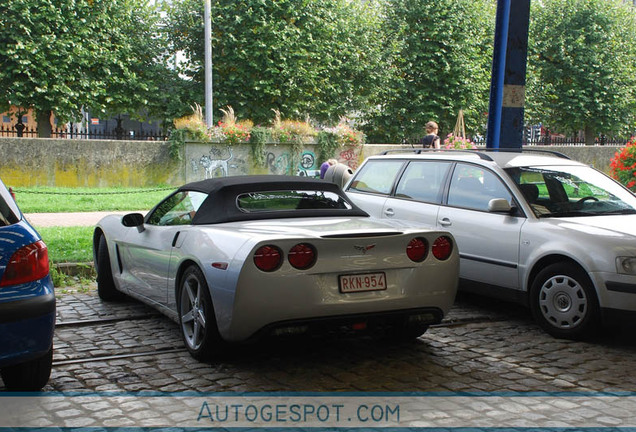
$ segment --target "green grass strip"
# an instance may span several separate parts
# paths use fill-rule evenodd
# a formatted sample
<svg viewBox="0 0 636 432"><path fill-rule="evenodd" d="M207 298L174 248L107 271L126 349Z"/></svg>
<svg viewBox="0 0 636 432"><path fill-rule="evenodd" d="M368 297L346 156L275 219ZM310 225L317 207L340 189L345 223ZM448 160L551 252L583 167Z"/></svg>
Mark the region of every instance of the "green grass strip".
<svg viewBox="0 0 636 432"><path fill-rule="evenodd" d="M158 186L160 187L143 189L137 188L70 188L48 187L15 188L16 200L23 213L49 213L72 212L147 210L151 209L157 203L176 189L168 186Z"/></svg>
<svg viewBox="0 0 636 432"><path fill-rule="evenodd" d="M93 260L92 247L92 238L94 227L90 226L86 227L43 227L37 229L48 248L49 259L54 263L62 263L69 262L76 263L89 262Z"/></svg>

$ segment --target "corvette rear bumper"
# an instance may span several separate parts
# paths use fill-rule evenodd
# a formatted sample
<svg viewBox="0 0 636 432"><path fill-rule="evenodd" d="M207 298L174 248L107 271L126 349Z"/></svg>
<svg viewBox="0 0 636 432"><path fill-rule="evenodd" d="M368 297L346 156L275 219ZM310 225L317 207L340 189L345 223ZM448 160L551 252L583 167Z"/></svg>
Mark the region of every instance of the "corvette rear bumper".
<svg viewBox="0 0 636 432"><path fill-rule="evenodd" d="M401 316L408 315L409 310L436 311L426 320L432 323L440 321L453 304L457 287L457 273L447 272L441 266L432 273L429 280L423 280L419 271L408 269L393 269L385 270L388 286L385 290L343 293L338 290L338 274L324 274L307 277L283 278L267 283L262 280L241 284L237 292L231 315L219 322L219 330L223 338L232 342L244 341L267 328L274 327L281 327L281 323L296 322L312 322L311 327L316 327L319 322L335 322L339 319L347 321L352 317L364 317Z"/></svg>
<svg viewBox="0 0 636 432"><path fill-rule="evenodd" d="M258 338L269 335L280 336L304 334L329 333L330 331L345 332L368 332L372 333L396 326L421 325L431 325L440 323L444 315L439 308L417 308L411 309L383 312L301 319L283 321L269 324L256 333L252 338Z"/></svg>

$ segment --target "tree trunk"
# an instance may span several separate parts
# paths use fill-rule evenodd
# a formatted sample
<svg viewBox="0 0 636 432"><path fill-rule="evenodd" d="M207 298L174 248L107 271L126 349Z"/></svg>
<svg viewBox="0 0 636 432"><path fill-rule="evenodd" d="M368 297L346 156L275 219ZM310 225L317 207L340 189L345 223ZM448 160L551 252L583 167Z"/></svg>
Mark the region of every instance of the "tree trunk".
<svg viewBox="0 0 636 432"><path fill-rule="evenodd" d="M50 138L52 133L51 120L50 122L51 118L52 110L45 110L43 111L38 111L36 116L37 120L38 133L38 137L43 138Z"/></svg>
<svg viewBox="0 0 636 432"><path fill-rule="evenodd" d="M585 140L585 145L594 145L595 143L595 135L594 131L590 126L586 126L584 130Z"/></svg>

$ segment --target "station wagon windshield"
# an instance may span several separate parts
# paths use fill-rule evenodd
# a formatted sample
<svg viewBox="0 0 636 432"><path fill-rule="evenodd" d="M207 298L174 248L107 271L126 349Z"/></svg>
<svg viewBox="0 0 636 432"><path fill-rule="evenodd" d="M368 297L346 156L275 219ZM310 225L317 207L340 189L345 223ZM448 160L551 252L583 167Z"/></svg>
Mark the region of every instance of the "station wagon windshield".
<svg viewBox="0 0 636 432"><path fill-rule="evenodd" d="M307 190L280 190L278 191L266 191L245 193L237 196L237 206L242 212L251 213L302 210L338 209L349 210L353 207L338 194L332 192Z"/></svg>
<svg viewBox="0 0 636 432"><path fill-rule="evenodd" d="M507 168L506 172L518 186L530 206L537 217L568 217L625 214L636 214L636 197L629 191L605 175L589 167L573 166L542 166L540 167L525 167Z"/></svg>

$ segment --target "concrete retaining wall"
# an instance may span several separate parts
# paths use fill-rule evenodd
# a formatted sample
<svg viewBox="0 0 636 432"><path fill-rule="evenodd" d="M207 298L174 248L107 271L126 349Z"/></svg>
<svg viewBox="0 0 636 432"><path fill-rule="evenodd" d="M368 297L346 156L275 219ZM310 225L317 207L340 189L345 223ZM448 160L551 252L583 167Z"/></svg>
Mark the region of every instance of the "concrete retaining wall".
<svg viewBox="0 0 636 432"><path fill-rule="evenodd" d="M0 138L0 176L6 185L17 186L55 186L76 187L80 186L93 187L118 186L139 187L152 186L160 184L177 184L183 182L182 164L172 161L169 155L169 147L166 142L57 139L20 138Z"/></svg>
<svg viewBox="0 0 636 432"><path fill-rule="evenodd" d="M269 174L287 174L316 177L321 163L318 148L312 144L306 144L299 158L295 162L290 145L270 144L265 147L263 164L254 163L250 145L238 145L231 147L219 144L201 143L188 143L182 151L182 159L178 161L170 159L168 142L17 138L0 138L0 177L6 185L16 187L32 186L101 187L111 186L140 187L155 186L161 184L176 185L205 178L228 175ZM609 163L617 148L612 146L564 147L555 146L545 147L538 146L531 148L559 151L574 159L594 166L602 171L609 172ZM391 149L412 149L407 145L381 145L373 144L360 148L344 148L337 151L335 157L355 170L365 157Z"/></svg>
<svg viewBox="0 0 636 432"><path fill-rule="evenodd" d="M571 159L583 162L596 168L608 174L610 173L610 163L612 158L615 154L622 146L565 146L561 147L541 146L537 146L536 149L542 149L558 151L570 157Z"/></svg>

